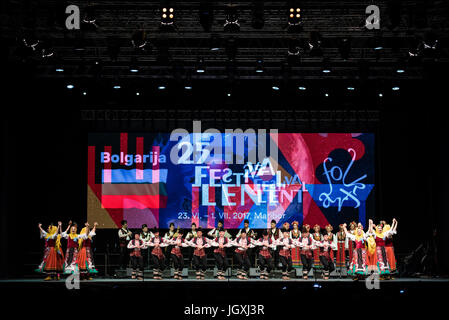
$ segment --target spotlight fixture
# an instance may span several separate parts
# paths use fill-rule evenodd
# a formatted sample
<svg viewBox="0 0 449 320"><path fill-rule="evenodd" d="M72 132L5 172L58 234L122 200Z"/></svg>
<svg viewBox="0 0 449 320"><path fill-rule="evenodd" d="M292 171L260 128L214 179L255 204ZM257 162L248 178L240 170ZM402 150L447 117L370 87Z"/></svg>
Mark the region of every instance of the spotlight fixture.
<svg viewBox="0 0 449 320"><path fill-rule="evenodd" d="M188 90L192 90L193 87L189 85L187 85L183 87L185 88L183 89Z"/></svg>
<svg viewBox="0 0 449 320"><path fill-rule="evenodd" d="M312 31L309 38L308 43L308 47L310 56L321 56L323 55L322 48L322 37L320 33L316 31Z"/></svg>
<svg viewBox="0 0 449 320"><path fill-rule="evenodd" d="M138 30L136 30L131 37L131 42L136 52L143 52L148 51L149 47L149 44L146 38L146 31L142 29Z"/></svg>
<svg viewBox="0 0 449 320"><path fill-rule="evenodd" d="M274 91L279 91L280 89L281 88L277 85L273 85L272 88Z"/></svg>
<svg viewBox="0 0 449 320"><path fill-rule="evenodd" d="M219 51L221 47L221 39L216 35L212 35L209 40L210 44L210 50L213 51Z"/></svg>
<svg viewBox="0 0 449 320"><path fill-rule="evenodd" d="M258 73L262 73L264 72L263 61L262 59L258 59L256 62L256 67L255 72Z"/></svg>
<svg viewBox="0 0 449 320"><path fill-rule="evenodd" d="M172 25L174 22L174 8L170 7L163 7L161 10L161 24L166 25Z"/></svg>
<svg viewBox="0 0 449 320"><path fill-rule="evenodd" d="M356 89L354 87L348 86L347 89L349 91L353 91Z"/></svg>
<svg viewBox="0 0 449 320"><path fill-rule="evenodd" d="M130 67L129 66L129 71L132 73L137 73L139 72L139 68L137 62L137 60L134 56L131 60Z"/></svg>
<svg viewBox="0 0 449 320"><path fill-rule="evenodd" d="M62 67L56 67L55 71L58 72L64 72L64 68Z"/></svg>
<svg viewBox="0 0 449 320"><path fill-rule="evenodd" d="M196 70L197 73L205 73L205 63L203 58L198 58Z"/></svg>
<svg viewBox="0 0 449 320"><path fill-rule="evenodd" d="M307 88L303 86L299 86L298 89L302 91L305 91L306 89Z"/></svg>
<svg viewBox="0 0 449 320"><path fill-rule="evenodd" d="M121 89L121 86L117 84L115 85L113 85L113 89L117 89L115 90L120 89Z"/></svg>
<svg viewBox="0 0 449 320"><path fill-rule="evenodd" d="M238 13L237 7L234 5L227 5L225 9L225 22L223 26L225 32L236 32L240 30L239 16Z"/></svg>
<svg viewBox="0 0 449 320"><path fill-rule="evenodd" d="M82 29L88 31L94 31L99 27L96 23L96 11L95 6L91 5L88 5L84 11L84 16L82 20Z"/></svg>
<svg viewBox="0 0 449 320"><path fill-rule="evenodd" d="M301 13L301 8L297 7L290 7L288 11L288 25L289 27L293 26L297 26L301 24L302 22L301 16L302 12Z"/></svg>
<svg viewBox="0 0 449 320"><path fill-rule="evenodd" d="M166 88L166 86L164 85L159 85L158 88L158 90L165 90Z"/></svg>
<svg viewBox="0 0 449 320"><path fill-rule="evenodd" d="M69 84L65 87L70 90L74 88L74 85L73 84Z"/></svg>
<svg viewBox="0 0 449 320"><path fill-rule="evenodd" d="M392 87L392 90L395 91L399 91L400 89L400 87L396 86Z"/></svg>
<svg viewBox="0 0 449 320"><path fill-rule="evenodd" d="M161 13L160 27L162 31L173 31L175 28L174 22L175 20L175 11L173 7L163 7L162 6L160 14Z"/></svg>

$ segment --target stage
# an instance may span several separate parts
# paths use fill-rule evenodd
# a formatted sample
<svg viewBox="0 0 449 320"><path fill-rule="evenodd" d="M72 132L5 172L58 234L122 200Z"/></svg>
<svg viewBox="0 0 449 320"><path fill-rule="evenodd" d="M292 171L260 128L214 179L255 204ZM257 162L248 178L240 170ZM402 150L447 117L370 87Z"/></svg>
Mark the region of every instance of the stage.
<svg viewBox="0 0 449 320"><path fill-rule="evenodd" d="M373 288L369 289L364 281L354 281L350 278L323 280L293 278L287 281L277 279L263 280L255 279L241 280L233 278L224 281L211 278L204 280L189 279L181 280L168 279L158 280L148 279L140 280L105 278L96 278L92 280L80 280L78 289L67 289L65 279L57 281L45 281L41 279L16 279L0 280L0 291L5 294L7 303L25 303L32 308L16 308L19 312L32 315L39 309L48 305L49 300L59 302L50 306L54 312L66 312L75 305L77 314L83 309L91 315L105 316L105 310L113 308L115 315L127 316L133 307L137 307L143 315L150 315L153 310L159 315L184 317L186 310L199 306L216 306L226 311L216 318L228 318L225 314L229 307L237 305L255 305L264 307L264 315L257 315L257 319L270 319L278 315L281 310L284 315L296 315L304 308L308 314L313 314L313 310L319 310L320 314L324 312L332 315L343 307L345 312L366 312L367 307L381 306L382 310L388 306L389 315L401 314L402 310L418 311L431 307L433 311L444 307L439 303L449 295L449 278L435 278L431 279L415 278L400 278L392 280L380 280L378 289ZM369 318L370 314L364 316Z"/></svg>

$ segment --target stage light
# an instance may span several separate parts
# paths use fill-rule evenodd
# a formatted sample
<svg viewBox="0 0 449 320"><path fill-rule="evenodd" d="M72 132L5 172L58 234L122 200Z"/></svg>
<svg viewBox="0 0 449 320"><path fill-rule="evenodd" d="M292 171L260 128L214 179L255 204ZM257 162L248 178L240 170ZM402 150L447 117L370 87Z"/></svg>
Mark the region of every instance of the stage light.
<svg viewBox="0 0 449 320"><path fill-rule="evenodd" d="M119 89L122 87L119 85L115 85L114 84L113 89Z"/></svg>
<svg viewBox="0 0 449 320"><path fill-rule="evenodd" d="M331 70L329 68L325 68L321 71L324 73L331 73Z"/></svg>
<svg viewBox="0 0 449 320"><path fill-rule="evenodd" d="M400 87L396 86L391 88L393 89L391 90L395 91L399 91L400 89Z"/></svg>
<svg viewBox="0 0 449 320"><path fill-rule="evenodd" d="M236 5L227 5L225 9L225 22L223 26L225 32L236 32L240 30L239 16Z"/></svg>
<svg viewBox="0 0 449 320"><path fill-rule="evenodd" d="M166 88L166 86L162 85L158 86L158 89L161 90L165 90Z"/></svg>
<svg viewBox="0 0 449 320"><path fill-rule="evenodd" d="M323 52L322 51L322 37L320 33L316 31L312 31L309 38L308 43L308 47L310 56L322 56Z"/></svg>
<svg viewBox="0 0 449 320"><path fill-rule="evenodd" d="M82 22L82 29L88 31L94 31L99 27L96 23L96 10L94 6L92 5L88 5L84 11L84 16Z"/></svg>
<svg viewBox="0 0 449 320"><path fill-rule="evenodd" d="M131 41L132 45L136 52L144 52L150 49L146 37L146 31L142 29L138 30L137 30L132 34L131 39Z"/></svg>
<svg viewBox="0 0 449 320"><path fill-rule="evenodd" d="M291 7L288 9L287 16L287 31L292 33L295 32L300 32L302 29L302 15L301 8L294 6L296 7Z"/></svg>
<svg viewBox="0 0 449 320"><path fill-rule="evenodd" d="M327 93L323 94L326 96L324 97L329 97L329 94Z"/></svg>
<svg viewBox="0 0 449 320"><path fill-rule="evenodd" d="M136 96L140 96L140 93L138 92L136 92Z"/></svg>
<svg viewBox="0 0 449 320"><path fill-rule="evenodd" d="M197 73L205 73L205 66L204 59L202 58L198 58L196 70Z"/></svg>
<svg viewBox="0 0 449 320"><path fill-rule="evenodd" d="M170 7L163 7L161 10L161 26L172 26L174 23L174 8Z"/></svg>
<svg viewBox="0 0 449 320"><path fill-rule="evenodd" d="M83 95L86 96L87 94L86 90L85 92L84 90Z"/></svg>
<svg viewBox="0 0 449 320"><path fill-rule="evenodd" d="M54 70L57 72L64 72L64 68L60 67L58 67Z"/></svg>
<svg viewBox="0 0 449 320"><path fill-rule="evenodd" d="M378 94L379 97L383 97L383 94L381 93Z"/></svg>
<svg viewBox="0 0 449 320"><path fill-rule="evenodd" d="M276 91L280 90L280 87L278 86L272 86L272 89Z"/></svg>
<svg viewBox="0 0 449 320"><path fill-rule="evenodd" d="M231 97L231 93L227 93L227 96L230 97Z"/></svg>
<svg viewBox="0 0 449 320"><path fill-rule="evenodd" d="M65 87L70 90L74 88L74 85L70 84L69 84Z"/></svg>
<svg viewBox="0 0 449 320"><path fill-rule="evenodd" d="M314 283L313 287L317 289L317 288L321 288L322 286L320 284L316 283Z"/></svg>
<svg viewBox="0 0 449 320"><path fill-rule="evenodd" d="M396 72L399 73L403 73L406 71L403 69L397 69Z"/></svg>
<svg viewBox="0 0 449 320"><path fill-rule="evenodd" d="M299 86L298 89L302 91L305 91L306 89L307 88L303 86Z"/></svg>
<svg viewBox="0 0 449 320"><path fill-rule="evenodd" d="M185 86L185 88L184 86L185 90L192 90L192 86Z"/></svg>
<svg viewBox="0 0 449 320"><path fill-rule="evenodd" d="M209 38L210 46L210 51L219 51L222 45L221 43L221 39L216 35L211 35L210 40Z"/></svg>
<svg viewBox="0 0 449 320"><path fill-rule="evenodd" d="M262 59L258 59L256 63L256 67L255 72L258 73L262 73L264 72L263 61Z"/></svg>
<svg viewBox="0 0 449 320"><path fill-rule="evenodd" d="M356 90L355 89L354 87L347 87L347 90L352 91Z"/></svg>
<svg viewBox="0 0 449 320"><path fill-rule="evenodd" d="M139 72L139 68L137 64L137 60L134 56L131 60L130 67L129 66L129 71L132 73L137 73Z"/></svg>

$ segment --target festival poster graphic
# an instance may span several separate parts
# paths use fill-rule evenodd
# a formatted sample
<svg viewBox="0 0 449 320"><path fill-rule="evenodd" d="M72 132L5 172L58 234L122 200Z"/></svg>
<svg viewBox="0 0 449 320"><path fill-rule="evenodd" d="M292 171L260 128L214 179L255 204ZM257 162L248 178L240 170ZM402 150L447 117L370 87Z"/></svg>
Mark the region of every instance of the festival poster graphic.
<svg viewBox="0 0 449 320"><path fill-rule="evenodd" d="M329 223L336 227L342 222L361 221L364 225L368 218L374 217L374 133L273 133L259 134L255 130L255 134L237 133L186 133L179 135L164 133L93 133L88 136L88 179L87 203L88 221L98 221L101 228L116 228L124 218L131 228L140 228L144 223L151 227L167 228L171 222L183 228L189 228L192 222L204 228L213 228L219 220L223 220L226 228L234 229L242 227L245 219L249 219L251 228L268 228L272 219L278 221L277 226L295 221L323 227Z"/></svg>

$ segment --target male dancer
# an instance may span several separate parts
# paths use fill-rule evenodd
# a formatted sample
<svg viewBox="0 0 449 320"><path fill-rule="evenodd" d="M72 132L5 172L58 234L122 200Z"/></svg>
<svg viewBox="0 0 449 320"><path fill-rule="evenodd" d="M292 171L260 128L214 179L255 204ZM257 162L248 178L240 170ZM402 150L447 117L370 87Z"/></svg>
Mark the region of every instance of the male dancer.
<svg viewBox="0 0 449 320"><path fill-rule="evenodd" d="M165 257L163 253L162 248L167 246L167 244L164 240L159 234L159 231L156 227L153 232L154 236L146 245L154 247L151 253L153 264L153 278L157 280L162 280L162 273L165 268Z"/></svg>
<svg viewBox="0 0 449 320"><path fill-rule="evenodd" d="M205 274L207 267L207 259L206 255L205 248L210 247L208 239L203 236L201 227L197 229L197 237L189 242L190 246L195 247L193 254L193 260L196 271L196 278L203 280L205 279Z"/></svg>
<svg viewBox="0 0 449 320"><path fill-rule="evenodd" d="M227 261L226 252L226 248L231 246L231 242L226 236L225 230L222 228L218 230L218 237L216 237L212 243L212 246L216 247L214 250L214 257L216 261L218 270L217 275L218 280L225 280L225 273L229 266Z"/></svg>
<svg viewBox="0 0 449 320"><path fill-rule="evenodd" d="M127 221L122 219L121 223L121 227L118 231L119 242L120 252L119 262L119 266L121 269L125 269L128 265L128 253L127 246L132 237L132 233L128 228Z"/></svg>
<svg viewBox="0 0 449 320"><path fill-rule="evenodd" d="M145 248L145 244L143 240L140 239L140 235L139 233L135 233L134 235L134 239L129 241L127 248L131 250L130 255L131 262L132 266L132 273L131 277L132 279L136 279L136 274L138 280L143 280L143 258L141 252L141 250Z"/></svg>
<svg viewBox="0 0 449 320"><path fill-rule="evenodd" d="M246 280L248 279L248 272L251 264L249 258L247 251L250 247L251 248L255 246L250 242L252 242L251 238L247 236L245 228L239 231L240 237L236 238L233 243L237 248L235 251L235 256L239 266L239 270L237 272L237 276L239 279Z"/></svg>
<svg viewBox="0 0 449 320"><path fill-rule="evenodd" d="M256 243L260 248L258 255L258 259L260 266L260 279L269 279L269 274L274 267L273 263L273 259L271 254L271 250L275 247L272 240L269 236L267 230L263 230L262 237Z"/></svg>

